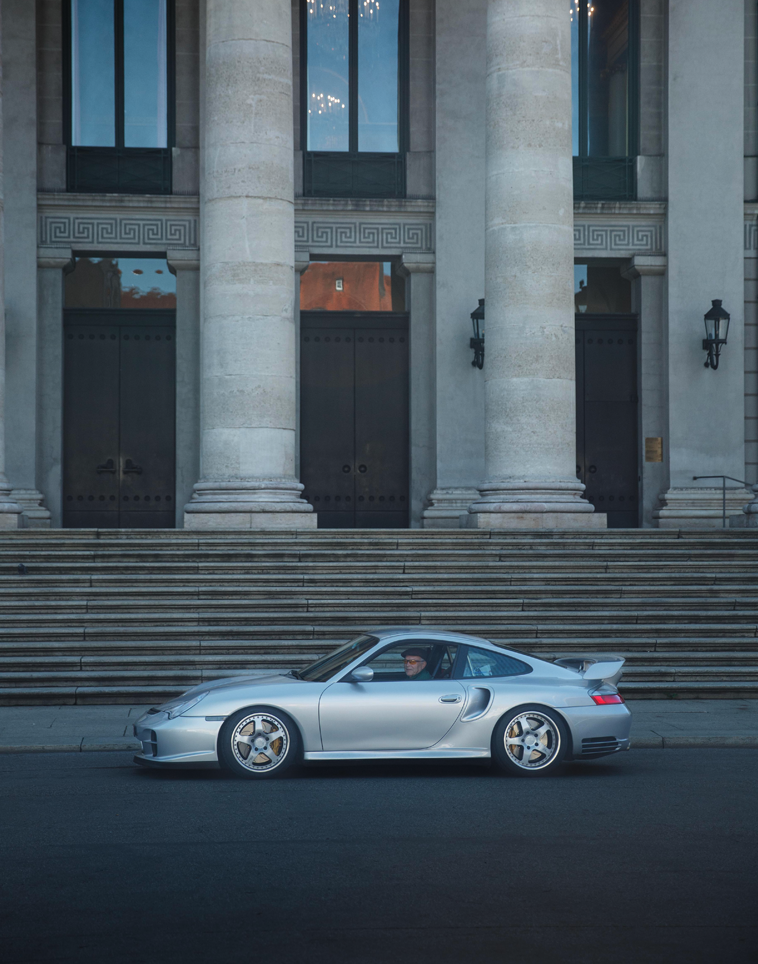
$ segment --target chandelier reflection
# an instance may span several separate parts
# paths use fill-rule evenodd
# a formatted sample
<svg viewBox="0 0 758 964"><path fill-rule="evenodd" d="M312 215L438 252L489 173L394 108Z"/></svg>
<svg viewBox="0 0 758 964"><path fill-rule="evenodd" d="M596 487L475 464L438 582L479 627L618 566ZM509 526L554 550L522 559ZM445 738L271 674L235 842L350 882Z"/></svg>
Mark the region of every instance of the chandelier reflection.
<svg viewBox="0 0 758 964"><path fill-rule="evenodd" d="M570 17L572 23L579 18L580 0L574 0L574 5L570 7ZM592 16L595 10L594 6L591 2L587 2L587 7L588 17Z"/></svg>
<svg viewBox="0 0 758 964"><path fill-rule="evenodd" d="M309 16L314 19L318 18L333 19L344 16L349 16L349 0L307 0L307 8Z"/></svg>
<svg viewBox="0 0 758 964"><path fill-rule="evenodd" d="M378 20L380 5L379 0L362 0L360 16L372 20Z"/></svg>
<svg viewBox="0 0 758 964"><path fill-rule="evenodd" d="M326 114L339 111L341 109L345 109L345 103L341 99L328 94L318 93L311 93L311 103L309 106L309 114L317 113L318 114Z"/></svg>

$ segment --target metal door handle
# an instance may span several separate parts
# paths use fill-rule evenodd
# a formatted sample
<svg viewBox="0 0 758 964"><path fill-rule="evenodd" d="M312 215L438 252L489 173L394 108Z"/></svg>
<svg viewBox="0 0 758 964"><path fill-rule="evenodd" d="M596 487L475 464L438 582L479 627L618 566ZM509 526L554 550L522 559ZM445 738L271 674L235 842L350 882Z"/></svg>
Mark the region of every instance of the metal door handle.
<svg viewBox="0 0 758 964"><path fill-rule="evenodd" d="M366 473L368 467L364 464L362 464L358 466L358 470L361 474Z"/></svg>
<svg viewBox="0 0 758 964"><path fill-rule="evenodd" d="M143 470L142 467L134 464L131 459L126 459L126 461L123 470L124 474L131 473L142 474Z"/></svg>
<svg viewBox="0 0 758 964"><path fill-rule="evenodd" d="M444 703L456 703L461 702L462 698L460 695L449 695L447 696L443 696L439 698L439 702Z"/></svg>
<svg viewBox="0 0 758 964"><path fill-rule="evenodd" d="M589 467L589 472L593 474L596 473L597 469L596 466L592 465L590 466Z"/></svg>
<svg viewBox="0 0 758 964"><path fill-rule="evenodd" d="M96 467L96 471L98 474L105 473L115 473L116 469L113 458L109 458L105 463L101 464Z"/></svg>

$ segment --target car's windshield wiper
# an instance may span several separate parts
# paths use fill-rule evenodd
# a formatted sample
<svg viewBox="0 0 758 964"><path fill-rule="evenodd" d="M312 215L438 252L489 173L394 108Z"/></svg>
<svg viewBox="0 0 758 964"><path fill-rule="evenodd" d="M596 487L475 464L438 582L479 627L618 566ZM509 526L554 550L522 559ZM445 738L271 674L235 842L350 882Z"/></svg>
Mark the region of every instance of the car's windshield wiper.
<svg viewBox="0 0 758 964"><path fill-rule="evenodd" d="M301 676L298 670L290 670L284 675L291 677L295 679L301 679Z"/></svg>

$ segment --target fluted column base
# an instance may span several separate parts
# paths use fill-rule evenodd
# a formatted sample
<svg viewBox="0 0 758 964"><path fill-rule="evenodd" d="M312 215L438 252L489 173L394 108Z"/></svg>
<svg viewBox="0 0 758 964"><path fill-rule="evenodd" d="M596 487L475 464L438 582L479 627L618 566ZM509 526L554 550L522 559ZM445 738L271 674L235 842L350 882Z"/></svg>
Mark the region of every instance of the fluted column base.
<svg viewBox="0 0 758 964"><path fill-rule="evenodd" d="M514 480L483 483L479 488L480 498L469 506L468 528L489 529L605 529L607 520L605 514L595 513L592 505L581 497L585 486L576 480L546 482Z"/></svg>
<svg viewBox="0 0 758 964"><path fill-rule="evenodd" d="M752 488L753 496L753 500L743 507L743 518L735 517L730 518L730 526L744 528L758 528L758 482Z"/></svg>
<svg viewBox="0 0 758 964"><path fill-rule="evenodd" d="M195 530L225 529L230 530L274 529L312 529L317 527L317 516L312 506L300 497L304 485L292 479L277 479L271 478L222 481L201 481L195 484L191 501L184 508L184 528Z"/></svg>
<svg viewBox="0 0 758 964"><path fill-rule="evenodd" d="M723 528L724 506L722 487L717 487L690 487L672 488L660 496L662 506L652 512L659 528ZM726 489L726 501L725 510L727 527L734 525L745 526L743 510L750 497L750 489L733 487Z"/></svg>
<svg viewBox="0 0 758 964"><path fill-rule="evenodd" d="M11 488L4 476L0 476L0 530L6 531L18 529L22 527L23 523L20 506L13 499L11 493Z"/></svg>
<svg viewBox="0 0 758 964"><path fill-rule="evenodd" d="M459 488L452 487L435 489L429 496L430 506L426 508L423 514L423 528L436 528L455 529L468 527L468 516L469 506L477 497L477 490L473 488Z"/></svg>
<svg viewBox="0 0 758 964"><path fill-rule="evenodd" d="M37 489L12 489L11 497L19 507L22 514L21 526L25 528L50 528L51 522L51 513L44 505L44 496Z"/></svg>

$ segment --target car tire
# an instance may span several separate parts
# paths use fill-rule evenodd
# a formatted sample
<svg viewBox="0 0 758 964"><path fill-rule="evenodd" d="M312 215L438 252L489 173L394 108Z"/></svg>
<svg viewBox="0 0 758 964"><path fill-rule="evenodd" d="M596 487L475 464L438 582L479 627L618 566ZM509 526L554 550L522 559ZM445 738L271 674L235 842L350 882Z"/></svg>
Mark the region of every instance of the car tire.
<svg viewBox="0 0 758 964"><path fill-rule="evenodd" d="M264 706L252 706L238 711L225 720L219 732L218 745L218 756L220 764L236 776L249 779L268 779L282 775L301 760L302 742L298 728L290 716L282 711Z"/></svg>
<svg viewBox="0 0 758 964"><path fill-rule="evenodd" d="M558 713L547 707L530 704L515 707L502 717L494 728L492 739L492 757L500 769L510 774L523 777L543 776L554 773L569 752L570 737L567 725Z"/></svg>

